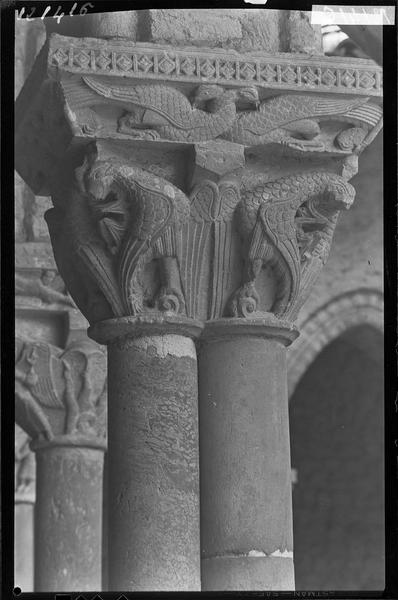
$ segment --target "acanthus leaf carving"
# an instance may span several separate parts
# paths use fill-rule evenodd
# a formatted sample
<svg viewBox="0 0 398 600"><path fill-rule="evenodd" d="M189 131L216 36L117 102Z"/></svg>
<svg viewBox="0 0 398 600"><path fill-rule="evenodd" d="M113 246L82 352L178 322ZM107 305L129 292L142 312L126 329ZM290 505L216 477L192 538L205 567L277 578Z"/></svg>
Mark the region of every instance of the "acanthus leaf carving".
<svg viewBox="0 0 398 600"><path fill-rule="evenodd" d="M89 341L78 341L71 343L65 351L48 343L28 341L17 337L16 342L16 387L15 391L16 409L16 422L32 439L33 445L37 447L48 444L85 444L101 447L106 447L106 356L100 347Z"/></svg>
<svg viewBox="0 0 398 600"><path fill-rule="evenodd" d="M195 318L216 318L222 314L228 288L231 270L231 251L233 220L235 209L240 199L240 184L237 178L227 174L216 183L205 179L195 186L190 195L190 219L183 229L181 245L182 251L180 260L181 264L183 286L186 291L188 316Z"/></svg>

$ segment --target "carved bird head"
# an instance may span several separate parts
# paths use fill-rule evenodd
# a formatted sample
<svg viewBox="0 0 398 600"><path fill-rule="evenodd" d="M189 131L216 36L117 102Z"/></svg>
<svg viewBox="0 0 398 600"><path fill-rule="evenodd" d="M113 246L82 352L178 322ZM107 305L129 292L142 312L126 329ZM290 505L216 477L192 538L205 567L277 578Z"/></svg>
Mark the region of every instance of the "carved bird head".
<svg viewBox="0 0 398 600"><path fill-rule="evenodd" d="M112 254L116 254L119 249L121 240L123 236L126 222L126 211L127 191L124 187L120 185L114 165L105 163L99 163L92 168L87 178L86 189L91 196L90 203L90 207L93 215L97 222L100 233L108 248Z"/></svg>
<svg viewBox="0 0 398 600"><path fill-rule="evenodd" d="M331 196L326 200L330 206L330 200L335 204L337 209L349 209L351 206L355 198L355 189L352 185L347 182L343 180L343 177L338 179L333 179L328 183L327 190Z"/></svg>
<svg viewBox="0 0 398 600"><path fill-rule="evenodd" d="M250 105L254 104L257 109L259 102L259 95L256 87L250 86L242 88L226 90L220 86L209 84L203 84L197 88L192 104L193 108L205 108L211 111L214 108L218 108L221 102L227 103L240 101Z"/></svg>
<svg viewBox="0 0 398 600"><path fill-rule="evenodd" d="M254 105L257 109L260 104L259 94L257 88L253 86L249 86L247 87L241 88L236 91L238 101L243 101L245 104Z"/></svg>
<svg viewBox="0 0 398 600"><path fill-rule="evenodd" d="M203 84L198 87L195 91L192 102L192 106L195 108L199 108L203 109L208 101L221 97L224 93L224 89L220 86L212 84Z"/></svg>
<svg viewBox="0 0 398 600"><path fill-rule="evenodd" d="M94 165L86 179L86 191L99 201L104 200L111 191L115 181L115 176L113 168L106 162L100 162Z"/></svg>

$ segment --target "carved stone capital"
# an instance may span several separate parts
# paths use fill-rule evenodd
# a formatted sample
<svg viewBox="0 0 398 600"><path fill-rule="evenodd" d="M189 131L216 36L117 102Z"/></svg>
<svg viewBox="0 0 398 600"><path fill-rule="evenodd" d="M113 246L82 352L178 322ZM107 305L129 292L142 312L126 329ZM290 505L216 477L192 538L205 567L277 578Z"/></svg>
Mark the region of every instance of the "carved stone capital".
<svg viewBox="0 0 398 600"><path fill-rule="evenodd" d="M167 50L161 45L115 40L81 39L52 35L18 101L17 168L36 193L51 192L54 206L46 215L58 268L75 303L91 324L122 318L146 319L179 318L202 322L223 318L260 319L270 314L282 319L294 320L326 261L340 211L351 207L356 191L347 181L356 173L359 155L382 127L381 68L370 61L346 61L329 57L267 56L197 48ZM36 88L33 101L28 109L28 91Z"/></svg>
<svg viewBox="0 0 398 600"><path fill-rule="evenodd" d="M44 447L62 445L83 446L106 449L106 355L101 348L89 341L80 341L72 342L65 351L44 342L34 342L16 338L16 382L15 386L16 422L32 440L31 445L32 449L37 450Z"/></svg>

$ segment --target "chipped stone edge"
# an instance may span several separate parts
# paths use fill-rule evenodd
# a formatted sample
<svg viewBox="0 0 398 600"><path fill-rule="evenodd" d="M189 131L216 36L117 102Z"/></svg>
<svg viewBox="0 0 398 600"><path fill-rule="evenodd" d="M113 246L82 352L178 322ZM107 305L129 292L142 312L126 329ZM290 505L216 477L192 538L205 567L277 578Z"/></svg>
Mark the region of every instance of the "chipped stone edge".
<svg viewBox="0 0 398 600"><path fill-rule="evenodd" d="M154 337L146 336L139 337L135 340L134 345L137 348L147 351L149 347L155 348L158 356L161 358L166 358L167 356L180 357L187 357L195 360L197 359L195 344L191 338L175 334L165 334Z"/></svg>

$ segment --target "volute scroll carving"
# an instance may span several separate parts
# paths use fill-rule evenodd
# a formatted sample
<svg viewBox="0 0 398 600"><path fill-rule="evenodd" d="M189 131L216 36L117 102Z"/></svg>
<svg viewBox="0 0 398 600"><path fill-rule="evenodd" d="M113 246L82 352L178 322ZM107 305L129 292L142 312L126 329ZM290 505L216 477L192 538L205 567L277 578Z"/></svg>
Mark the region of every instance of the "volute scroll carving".
<svg viewBox="0 0 398 600"><path fill-rule="evenodd" d="M15 389L16 409L16 423L31 437L33 449L49 445L84 445L102 448L106 448L106 355L100 347L88 341L77 341L72 343L64 350L43 342L34 342L16 338L16 385Z"/></svg>

